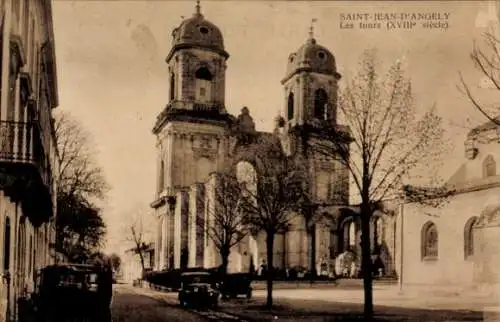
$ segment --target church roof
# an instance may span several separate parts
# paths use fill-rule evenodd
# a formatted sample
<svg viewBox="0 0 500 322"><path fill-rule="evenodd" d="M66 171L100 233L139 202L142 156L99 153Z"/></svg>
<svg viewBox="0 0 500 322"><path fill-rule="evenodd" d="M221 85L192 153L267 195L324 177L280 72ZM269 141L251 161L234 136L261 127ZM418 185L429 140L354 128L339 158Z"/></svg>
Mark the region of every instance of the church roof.
<svg viewBox="0 0 500 322"><path fill-rule="evenodd" d="M500 225L500 204L495 204L497 205L488 205L481 213L474 225L474 227L478 228L489 227L499 227Z"/></svg>
<svg viewBox="0 0 500 322"><path fill-rule="evenodd" d="M198 3L196 11L193 16L182 21L180 25L172 31L172 48L170 53L167 58L167 62L171 58L172 54L178 49L196 47L215 51L221 54L227 58L229 56L225 50L223 36L221 30L213 23L205 19L204 15L200 12L200 8Z"/></svg>
<svg viewBox="0 0 500 322"><path fill-rule="evenodd" d="M469 131L468 136L468 137L476 135L482 132L500 128L500 116L496 116L493 120L490 120L476 127Z"/></svg>

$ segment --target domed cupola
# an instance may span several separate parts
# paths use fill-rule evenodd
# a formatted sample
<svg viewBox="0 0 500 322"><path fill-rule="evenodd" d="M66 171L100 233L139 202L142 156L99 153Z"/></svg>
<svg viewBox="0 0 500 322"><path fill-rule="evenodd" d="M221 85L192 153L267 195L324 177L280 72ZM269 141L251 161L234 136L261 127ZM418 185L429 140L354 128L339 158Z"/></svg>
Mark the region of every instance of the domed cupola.
<svg viewBox="0 0 500 322"><path fill-rule="evenodd" d="M310 31L310 36L306 43L300 47L297 51L289 55L288 60L286 76L282 81L282 83L286 82L291 77L295 74L302 71L311 72L335 76L336 78L340 78L340 74L337 73L335 58L331 52L326 48L318 44Z"/></svg>
<svg viewBox="0 0 500 322"><path fill-rule="evenodd" d="M172 31L172 49L167 57L167 61L172 57L175 51L185 48L197 48L210 50L220 54L226 58L230 55L225 51L223 37L222 33L218 27L210 21L206 20L201 11L199 1L196 6L196 10L192 17L183 20L179 26Z"/></svg>

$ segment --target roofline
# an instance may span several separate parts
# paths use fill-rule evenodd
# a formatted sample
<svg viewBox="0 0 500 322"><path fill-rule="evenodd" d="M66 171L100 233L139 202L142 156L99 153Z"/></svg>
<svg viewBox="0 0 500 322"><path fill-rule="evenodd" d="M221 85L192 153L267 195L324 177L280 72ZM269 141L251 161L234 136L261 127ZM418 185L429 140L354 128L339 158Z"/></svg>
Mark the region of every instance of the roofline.
<svg viewBox="0 0 500 322"><path fill-rule="evenodd" d="M228 52L226 52L223 48L222 50L214 46L201 45L195 44L180 43L173 46L167 56L165 61L168 63L172 58L175 52L182 49L198 49L207 50L218 54L222 56L227 60L230 56Z"/></svg>
<svg viewBox="0 0 500 322"><path fill-rule="evenodd" d="M59 103L58 85L57 74L56 62L55 47L55 42L53 22L52 7L52 0L44 0L45 7L46 23L47 32L51 48L52 64L51 63L53 82L53 100L54 100L52 108L58 107Z"/></svg>
<svg viewBox="0 0 500 322"><path fill-rule="evenodd" d="M311 67L300 67L295 69L281 80L281 84L283 85L291 78L295 75L300 73L303 72L314 72L320 74L328 75L330 76L334 76L337 81L341 79L341 74L335 71L333 73L322 72L313 70L313 68Z"/></svg>

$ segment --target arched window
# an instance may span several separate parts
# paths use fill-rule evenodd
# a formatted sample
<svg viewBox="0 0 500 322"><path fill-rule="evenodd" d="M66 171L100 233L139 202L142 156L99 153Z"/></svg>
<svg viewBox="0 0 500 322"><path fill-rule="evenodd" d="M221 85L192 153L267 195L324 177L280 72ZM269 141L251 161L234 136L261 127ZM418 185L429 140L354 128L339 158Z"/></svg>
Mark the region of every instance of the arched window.
<svg viewBox="0 0 500 322"><path fill-rule="evenodd" d="M175 98L175 92L176 88L175 79L175 74L173 73L171 73L170 78L170 100L174 100Z"/></svg>
<svg viewBox="0 0 500 322"><path fill-rule="evenodd" d="M336 250L335 246L337 242L337 237L336 239L337 234L336 230L332 229L330 231L329 239L330 245L329 247L330 259L335 259L336 255Z"/></svg>
<svg viewBox="0 0 500 322"><path fill-rule="evenodd" d="M9 271L10 257L10 239L11 229L10 218L6 217L5 221L4 232L4 271Z"/></svg>
<svg viewBox="0 0 500 322"><path fill-rule="evenodd" d="M495 176L496 174L496 163L494 159L491 155L488 155L485 159L483 163L483 177Z"/></svg>
<svg viewBox="0 0 500 322"><path fill-rule="evenodd" d="M195 76L197 79L210 81L212 80L212 76L210 72L206 67L201 67L203 68L200 68L196 71Z"/></svg>
<svg viewBox="0 0 500 322"><path fill-rule="evenodd" d="M318 119L327 120L328 118L328 96L325 90L320 88L315 91L314 100L314 117Z"/></svg>
<svg viewBox="0 0 500 322"><path fill-rule="evenodd" d="M203 67L198 69L195 73L196 83L196 100L200 102L207 102L211 101L212 74L210 72L206 67Z"/></svg>
<svg viewBox="0 0 500 322"><path fill-rule="evenodd" d="M354 219L347 224L348 231L347 229L348 234L347 237L348 238L347 243L348 247L351 248L355 247L356 243L356 225Z"/></svg>
<svg viewBox="0 0 500 322"><path fill-rule="evenodd" d="M421 245L422 254L422 259L437 259L438 255L438 232L437 228L435 224L431 222L427 222L422 228Z"/></svg>
<svg viewBox="0 0 500 322"><path fill-rule="evenodd" d="M464 227L464 258L466 259L474 255L474 235L473 226L477 219L478 218L474 216L467 221Z"/></svg>
<svg viewBox="0 0 500 322"><path fill-rule="evenodd" d="M287 115L287 119L289 120L293 119L294 113L294 96L293 92L291 92L288 97L288 104Z"/></svg>

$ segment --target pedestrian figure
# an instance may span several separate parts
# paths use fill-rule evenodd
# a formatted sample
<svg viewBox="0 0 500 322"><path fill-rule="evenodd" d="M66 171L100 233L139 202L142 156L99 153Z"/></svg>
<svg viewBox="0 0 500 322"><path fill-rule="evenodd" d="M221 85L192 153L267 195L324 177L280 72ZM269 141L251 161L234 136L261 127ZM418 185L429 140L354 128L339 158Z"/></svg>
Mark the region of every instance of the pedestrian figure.
<svg viewBox="0 0 500 322"><path fill-rule="evenodd" d="M350 276L351 278L355 278L356 276L357 267L356 266L356 262L354 261L352 261L351 264L350 272Z"/></svg>

